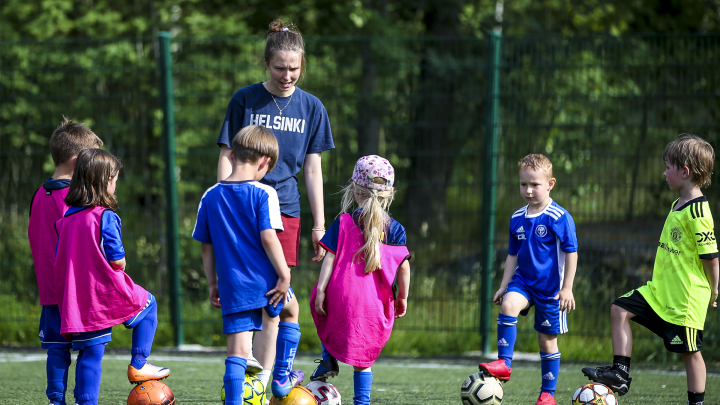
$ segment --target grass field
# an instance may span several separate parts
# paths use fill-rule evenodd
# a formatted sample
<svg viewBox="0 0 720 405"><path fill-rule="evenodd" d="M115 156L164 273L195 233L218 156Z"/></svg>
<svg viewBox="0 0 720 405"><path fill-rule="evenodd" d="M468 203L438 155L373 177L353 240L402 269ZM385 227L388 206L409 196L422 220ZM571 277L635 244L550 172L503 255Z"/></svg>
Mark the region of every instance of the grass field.
<svg viewBox="0 0 720 405"><path fill-rule="evenodd" d="M411 359L381 358L373 368L374 376L372 403L393 405L446 404L458 405L460 385L466 376L477 371L477 359ZM173 374L165 381L174 391L178 404L218 404L224 366L222 353L196 354L158 351L150 358L154 363L171 368ZM45 369L45 354L39 350L22 350L0 349L0 405L37 404L47 403L44 393ZM684 372L634 365L632 391L620 400L620 404L684 404L686 400L686 382ZM99 404L124 404L132 386L126 381L126 372L129 356L126 352L108 351L103 361L103 375ZM505 405L534 404L539 391L540 379L539 363L516 361L514 365L512 382L505 384ZM572 393L587 381L580 372L581 364L564 364L558 382L557 400L559 404L570 404ZM344 404L352 405L352 367L341 365L340 375L331 380L344 397ZM706 405L720 404L720 374L710 373L708 377ZM304 370L309 375L315 367L312 357L298 356L296 367ZM71 376L68 391L71 397L74 383ZM682 363L676 366L682 371ZM71 375L74 371L74 360Z"/></svg>

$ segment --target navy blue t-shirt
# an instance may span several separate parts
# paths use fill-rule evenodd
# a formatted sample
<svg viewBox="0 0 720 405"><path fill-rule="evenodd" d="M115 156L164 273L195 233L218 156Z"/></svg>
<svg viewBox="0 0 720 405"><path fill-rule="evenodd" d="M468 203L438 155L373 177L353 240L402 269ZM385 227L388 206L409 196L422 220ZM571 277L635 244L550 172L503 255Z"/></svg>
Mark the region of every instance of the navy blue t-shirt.
<svg viewBox="0 0 720 405"><path fill-rule="evenodd" d="M122 241L121 226L122 228L120 217L113 211L108 209L102 213L102 223L100 247L107 261L114 261L123 259L125 255L124 247ZM71 206L65 214L67 216L87 208L82 206Z"/></svg>
<svg viewBox="0 0 720 405"><path fill-rule="evenodd" d="M406 245L406 232L403 226L399 222L392 218L390 218L390 222L386 234L384 234L382 242L386 244L402 246ZM339 237L340 219L338 216L327 230L325 234L319 243L329 251L337 255L337 246ZM353 211L353 220L358 225L358 221L360 210Z"/></svg>
<svg viewBox="0 0 720 405"><path fill-rule="evenodd" d="M275 134L279 144L279 160L274 170L266 175L261 182L274 188L278 195L281 213L294 217L300 216L300 194L297 184L297 175L301 169L306 155L325 151L334 148L328 115L325 108L318 98L296 87L293 97L284 97L272 96L261 82L238 90L233 96L228 105L225 118L217 141L217 145L225 145L230 148L233 137L243 128L249 125L263 125ZM283 110L281 115L278 106Z"/></svg>
<svg viewBox="0 0 720 405"><path fill-rule="evenodd" d="M212 244L215 256L220 298L223 316L267 306L269 299L265 294L276 286L278 275L263 246L260 232L267 229L283 230L281 215L277 195L273 188L255 181L222 181L207 190L201 199L198 211L196 224L192 235L195 240L204 243Z"/></svg>

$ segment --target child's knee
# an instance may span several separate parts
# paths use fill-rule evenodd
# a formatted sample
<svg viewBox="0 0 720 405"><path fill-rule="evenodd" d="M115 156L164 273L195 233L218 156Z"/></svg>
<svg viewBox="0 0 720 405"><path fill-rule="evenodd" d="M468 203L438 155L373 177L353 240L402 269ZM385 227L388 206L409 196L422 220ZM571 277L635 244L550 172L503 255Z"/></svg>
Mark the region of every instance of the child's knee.
<svg viewBox="0 0 720 405"><path fill-rule="evenodd" d="M527 307L529 303L527 299L521 294L516 292L507 292L503 298L503 301L501 307L501 313L507 315L517 317L521 311Z"/></svg>

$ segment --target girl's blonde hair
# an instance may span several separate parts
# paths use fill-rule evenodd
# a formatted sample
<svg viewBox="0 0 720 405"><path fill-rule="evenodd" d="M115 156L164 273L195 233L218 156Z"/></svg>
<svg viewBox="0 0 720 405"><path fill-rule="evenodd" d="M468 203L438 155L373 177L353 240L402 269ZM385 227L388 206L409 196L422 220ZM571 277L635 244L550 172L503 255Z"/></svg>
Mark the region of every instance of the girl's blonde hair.
<svg viewBox="0 0 720 405"><path fill-rule="evenodd" d="M78 155L68 193L65 199L66 206L101 206L114 210L118 208L118 204L115 195L108 192L109 180L118 175L122 165L118 159L107 151L97 148L83 149Z"/></svg>
<svg viewBox="0 0 720 405"><path fill-rule="evenodd" d="M351 180L343 190L341 214L349 213L356 201L363 201L358 205L361 210L359 214L358 223L363 230L365 243L353 258L362 253L365 261L365 274L369 274L381 267L379 244L390 221L388 211L394 197L395 191L394 187L386 191L372 189L361 186Z"/></svg>

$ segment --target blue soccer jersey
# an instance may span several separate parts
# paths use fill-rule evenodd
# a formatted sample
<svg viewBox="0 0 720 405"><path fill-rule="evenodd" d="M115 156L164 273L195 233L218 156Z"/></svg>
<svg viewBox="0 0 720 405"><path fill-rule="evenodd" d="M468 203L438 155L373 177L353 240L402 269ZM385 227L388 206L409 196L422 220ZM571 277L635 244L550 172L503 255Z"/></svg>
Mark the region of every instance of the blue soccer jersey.
<svg viewBox="0 0 720 405"><path fill-rule="evenodd" d="M520 278L538 294L553 298L561 289L564 277L566 253L577 252L578 248L575 223L569 212L551 200L542 212L530 216L527 212L527 205L517 211L511 216L508 255L517 255L518 265L515 276Z"/></svg>
<svg viewBox="0 0 720 405"><path fill-rule="evenodd" d="M200 242L212 244L215 255L220 298L223 316L229 314L265 307L270 299L264 295L276 286L278 278L277 273L263 247L260 232L267 229L283 230L278 197L273 187L254 181L222 181L207 190L201 199L194 231L193 238Z"/></svg>

